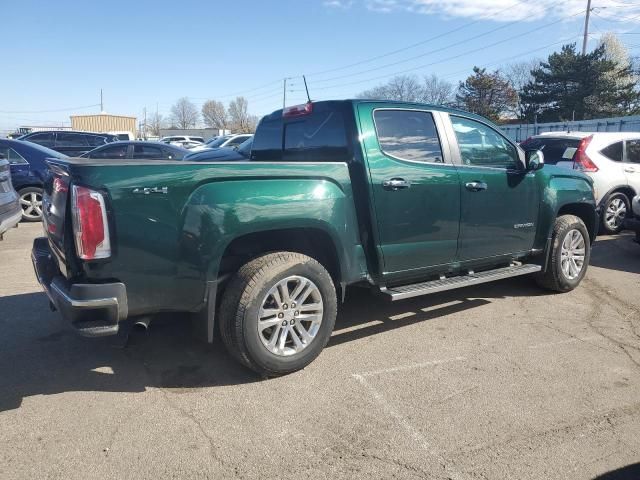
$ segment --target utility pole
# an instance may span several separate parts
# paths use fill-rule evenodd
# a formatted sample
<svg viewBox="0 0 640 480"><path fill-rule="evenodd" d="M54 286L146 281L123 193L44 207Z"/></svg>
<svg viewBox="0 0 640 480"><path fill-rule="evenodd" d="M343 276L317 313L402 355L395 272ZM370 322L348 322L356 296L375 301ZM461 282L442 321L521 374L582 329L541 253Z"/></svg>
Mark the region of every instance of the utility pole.
<svg viewBox="0 0 640 480"><path fill-rule="evenodd" d="M587 6L585 20L584 29L584 33L582 49L582 55L586 55L587 44L588 38L588 33L589 21L591 9L591 0L587 0Z"/></svg>
<svg viewBox="0 0 640 480"><path fill-rule="evenodd" d="M103 103L103 91L101 87L100 92L100 113L102 113L104 112Z"/></svg>
<svg viewBox="0 0 640 480"><path fill-rule="evenodd" d="M286 107L286 94L287 82L287 78L284 78L283 83L283 111Z"/></svg>
<svg viewBox="0 0 640 480"><path fill-rule="evenodd" d="M143 133L143 137L146 141L147 137L147 110L145 106L143 111L144 113L144 120Z"/></svg>

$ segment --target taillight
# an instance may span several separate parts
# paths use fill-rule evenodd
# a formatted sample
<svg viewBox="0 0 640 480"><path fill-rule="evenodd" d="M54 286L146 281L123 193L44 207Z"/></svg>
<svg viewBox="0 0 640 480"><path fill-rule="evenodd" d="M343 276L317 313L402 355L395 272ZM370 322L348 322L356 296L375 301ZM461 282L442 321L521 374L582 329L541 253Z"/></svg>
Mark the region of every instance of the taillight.
<svg viewBox="0 0 640 480"><path fill-rule="evenodd" d="M588 147L593 138L593 134L589 136L585 137L579 142L578 146L574 155L574 159L573 168L585 172L597 172L599 169L586 153Z"/></svg>
<svg viewBox="0 0 640 480"><path fill-rule="evenodd" d="M287 118L303 116L311 114L313 110L313 103L309 102L305 104L288 107L283 110L283 117Z"/></svg>
<svg viewBox="0 0 640 480"><path fill-rule="evenodd" d="M72 203L73 225L76 250L79 257L84 260L90 260L106 258L111 255L111 247L104 198L102 194L88 188L74 185L72 189Z"/></svg>

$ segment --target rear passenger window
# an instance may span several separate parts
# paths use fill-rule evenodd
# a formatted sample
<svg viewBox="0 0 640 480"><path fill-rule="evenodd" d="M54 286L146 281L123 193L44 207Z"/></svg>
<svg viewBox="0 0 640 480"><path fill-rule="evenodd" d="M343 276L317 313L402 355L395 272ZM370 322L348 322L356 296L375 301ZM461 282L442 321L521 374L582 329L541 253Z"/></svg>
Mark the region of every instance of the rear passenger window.
<svg viewBox="0 0 640 480"><path fill-rule="evenodd" d="M380 148L386 154L400 159L413 161L439 163L443 162L441 146L432 114L428 112L404 110L376 110L374 114L375 125Z"/></svg>
<svg viewBox="0 0 640 480"><path fill-rule="evenodd" d="M626 146L627 162L636 163L640 163L640 140L626 140Z"/></svg>
<svg viewBox="0 0 640 480"><path fill-rule="evenodd" d="M128 146L126 145L117 145L103 148L96 152L96 151L89 154L89 158L119 159L123 159L127 157Z"/></svg>
<svg viewBox="0 0 640 480"><path fill-rule="evenodd" d="M604 156L614 161L621 162L623 159L623 142L619 141L608 146L604 148L601 152Z"/></svg>
<svg viewBox="0 0 640 480"><path fill-rule="evenodd" d="M60 133L60 132L56 134L56 141L55 143L56 147L65 147L84 146L88 146L88 144L85 135L81 134L67 133Z"/></svg>
<svg viewBox="0 0 640 480"><path fill-rule="evenodd" d="M37 133L26 138L25 140L42 145L46 147L52 147L54 143L54 137L53 133L46 133Z"/></svg>
<svg viewBox="0 0 640 480"><path fill-rule="evenodd" d="M165 158L163 152L160 148L152 146L142 145L135 145L134 148L133 159L161 159Z"/></svg>
<svg viewBox="0 0 640 480"><path fill-rule="evenodd" d="M451 115L450 119L458 142L463 165L499 168L515 169L521 166L516 148L500 134L489 126L477 121Z"/></svg>
<svg viewBox="0 0 640 480"><path fill-rule="evenodd" d="M264 117L257 128L251 152L251 160L256 161L280 161L282 158L282 127L283 129L282 114L275 113Z"/></svg>
<svg viewBox="0 0 640 480"><path fill-rule="evenodd" d="M346 162L349 158L349 154L344 121L340 111L330 110L323 111L318 109L310 115L301 117L300 119L286 120L284 125L285 131L283 161L328 162Z"/></svg>

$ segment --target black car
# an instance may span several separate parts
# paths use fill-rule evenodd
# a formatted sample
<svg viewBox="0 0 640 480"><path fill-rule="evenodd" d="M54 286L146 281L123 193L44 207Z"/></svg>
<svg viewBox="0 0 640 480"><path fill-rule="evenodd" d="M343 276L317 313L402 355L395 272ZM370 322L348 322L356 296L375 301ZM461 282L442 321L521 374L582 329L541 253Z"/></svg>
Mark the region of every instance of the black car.
<svg viewBox="0 0 640 480"><path fill-rule="evenodd" d="M12 184L19 196L23 221L40 221L42 216L43 184L48 173L48 166L45 160L51 158L57 159L66 158L66 155L60 153L32 142L6 139L0 139L0 159L5 158L9 161Z"/></svg>
<svg viewBox="0 0 640 480"><path fill-rule="evenodd" d="M198 152L194 152L184 157L184 161L197 162L207 162L230 161L247 161L250 157L253 141L253 137L251 137L238 146L232 148L222 147L213 149L209 149Z"/></svg>
<svg viewBox="0 0 640 480"><path fill-rule="evenodd" d="M94 149L80 156L86 158L122 159L175 160L182 160L185 155L190 152L186 149L172 145L159 142L135 141L117 141Z"/></svg>
<svg viewBox="0 0 640 480"><path fill-rule="evenodd" d="M24 135L18 139L20 140L32 142L54 150L69 156L79 156L99 146L116 141L117 137L111 134L73 131L39 131Z"/></svg>

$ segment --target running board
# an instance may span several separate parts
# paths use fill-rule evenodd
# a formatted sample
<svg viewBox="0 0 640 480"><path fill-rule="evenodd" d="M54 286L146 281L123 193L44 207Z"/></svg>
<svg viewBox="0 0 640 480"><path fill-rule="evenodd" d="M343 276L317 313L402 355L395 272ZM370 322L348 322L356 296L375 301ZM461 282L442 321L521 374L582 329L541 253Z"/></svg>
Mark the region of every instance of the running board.
<svg viewBox="0 0 640 480"><path fill-rule="evenodd" d="M394 301L449 290L470 286L493 281L517 276L530 274L541 271L542 267L536 264L516 264L511 266L475 273L471 270L468 274L413 284L388 288L384 287L380 288L380 292L387 296L390 300Z"/></svg>

